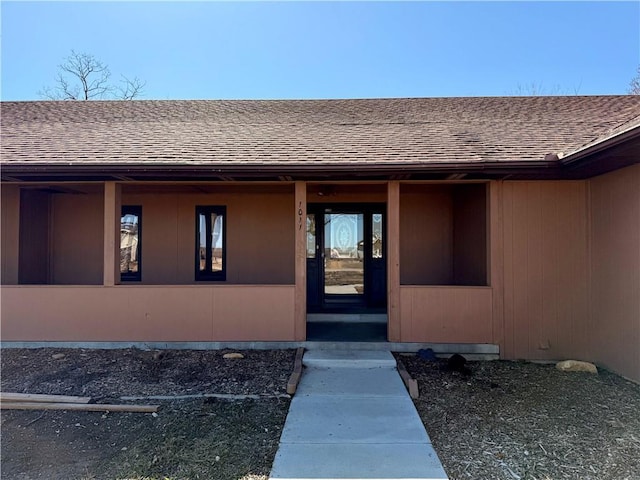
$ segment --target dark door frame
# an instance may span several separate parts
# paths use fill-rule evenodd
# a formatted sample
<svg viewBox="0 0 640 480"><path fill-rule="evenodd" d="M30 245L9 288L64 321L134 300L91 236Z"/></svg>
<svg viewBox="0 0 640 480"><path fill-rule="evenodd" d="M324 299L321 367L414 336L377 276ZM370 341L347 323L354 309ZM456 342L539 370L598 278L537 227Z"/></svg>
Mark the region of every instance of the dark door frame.
<svg viewBox="0 0 640 480"><path fill-rule="evenodd" d="M315 256L307 259L307 313L386 313L387 307L387 256L386 252L387 234L387 208L385 203L308 203L307 208L307 214L315 216ZM327 213L347 213L363 214L364 222L363 261L364 273L364 294L360 295L336 294L325 294L324 282L325 274L324 215ZM372 225L374 214L382 214L382 258L373 258Z"/></svg>

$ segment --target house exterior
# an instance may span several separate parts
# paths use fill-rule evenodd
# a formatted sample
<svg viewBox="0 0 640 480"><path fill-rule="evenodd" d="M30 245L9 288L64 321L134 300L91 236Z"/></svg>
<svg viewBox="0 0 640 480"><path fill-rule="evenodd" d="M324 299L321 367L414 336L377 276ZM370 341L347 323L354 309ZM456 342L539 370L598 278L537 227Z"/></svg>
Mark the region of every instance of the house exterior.
<svg viewBox="0 0 640 480"><path fill-rule="evenodd" d="M62 102L2 102L1 107L1 331L3 344L50 342L143 342L191 345L213 342L305 342L311 317L338 313L348 319L372 315L382 318L387 342L495 345L504 359L555 360L573 358L593 361L640 382L640 96L579 96L571 97L441 98L356 100Z"/></svg>

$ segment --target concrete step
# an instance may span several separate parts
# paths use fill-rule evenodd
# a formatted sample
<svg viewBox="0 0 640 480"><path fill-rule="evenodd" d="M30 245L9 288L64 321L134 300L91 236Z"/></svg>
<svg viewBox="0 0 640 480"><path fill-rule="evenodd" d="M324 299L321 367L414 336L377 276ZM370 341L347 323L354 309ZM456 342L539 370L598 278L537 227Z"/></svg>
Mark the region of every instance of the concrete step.
<svg viewBox="0 0 640 480"><path fill-rule="evenodd" d="M325 368L385 368L396 369L396 360L389 351L375 350L310 350L304 353L303 363L306 367Z"/></svg>
<svg viewBox="0 0 640 480"><path fill-rule="evenodd" d="M375 397L400 397L408 395L405 386L396 369L388 368L308 368L304 370L301 380L296 391L296 397L301 396L319 395L323 396L360 397L364 396Z"/></svg>
<svg viewBox="0 0 640 480"><path fill-rule="evenodd" d="M384 314L319 314L307 314L307 322L331 322L354 323L379 323L386 324L388 321L388 315L383 313Z"/></svg>

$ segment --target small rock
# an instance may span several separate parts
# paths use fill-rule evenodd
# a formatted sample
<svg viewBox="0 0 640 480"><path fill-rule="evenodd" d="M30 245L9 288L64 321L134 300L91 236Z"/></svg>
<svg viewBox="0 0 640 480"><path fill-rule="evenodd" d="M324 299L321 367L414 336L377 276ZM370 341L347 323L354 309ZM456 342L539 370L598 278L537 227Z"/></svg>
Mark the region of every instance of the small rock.
<svg viewBox="0 0 640 480"><path fill-rule="evenodd" d="M595 365L591 363L582 361L571 360L567 360L556 363L556 368L559 370L569 372L582 372L597 373L597 369Z"/></svg>
<svg viewBox="0 0 640 480"><path fill-rule="evenodd" d="M157 418L158 416L159 415L155 412L153 412L152 415L152 417Z"/></svg>
<svg viewBox="0 0 640 480"><path fill-rule="evenodd" d="M223 357L225 359L243 359L244 357L244 355L240 353L226 353L228 354L224 354Z"/></svg>
<svg viewBox="0 0 640 480"><path fill-rule="evenodd" d="M420 358L427 361L437 361L438 359L435 353L431 348L426 348L428 349L422 349L418 350L417 355Z"/></svg>
<svg viewBox="0 0 640 480"><path fill-rule="evenodd" d="M166 352L162 351L157 351L153 353L152 358L157 361L161 360L166 356Z"/></svg>
<svg viewBox="0 0 640 480"><path fill-rule="evenodd" d="M58 354L53 354L51 357L52 359L57 360L64 358L65 358L66 355L62 353L56 353Z"/></svg>

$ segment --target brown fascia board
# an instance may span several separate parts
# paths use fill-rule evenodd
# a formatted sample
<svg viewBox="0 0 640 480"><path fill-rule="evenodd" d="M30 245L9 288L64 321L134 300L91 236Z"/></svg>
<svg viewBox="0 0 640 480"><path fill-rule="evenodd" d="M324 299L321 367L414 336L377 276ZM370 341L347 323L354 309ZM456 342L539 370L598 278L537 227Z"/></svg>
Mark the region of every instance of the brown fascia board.
<svg viewBox="0 0 640 480"><path fill-rule="evenodd" d="M351 164L321 165L249 165L121 165L66 165L44 164L6 164L1 166L2 176L22 178L31 177L74 175L78 177L104 175L140 178L149 177L161 177L169 179L173 176L182 178L187 177L232 177L255 178L274 177L286 175L296 179L303 179L307 177L323 177L334 178L368 176L416 175L430 173L453 174L451 173L505 175L559 175L558 161L518 161L520 162L399 164L379 164L357 165Z"/></svg>
<svg viewBox="0 0 640 480"><path fill-rule="evenodd" d="M584 172L587 177L601 174L640 162L640 124L630 129L610 137L569 154L560 160L560 164L567 174ZM615 161L610 161L613 156ZM623 156L618 154L624 152Z"/></svg>

